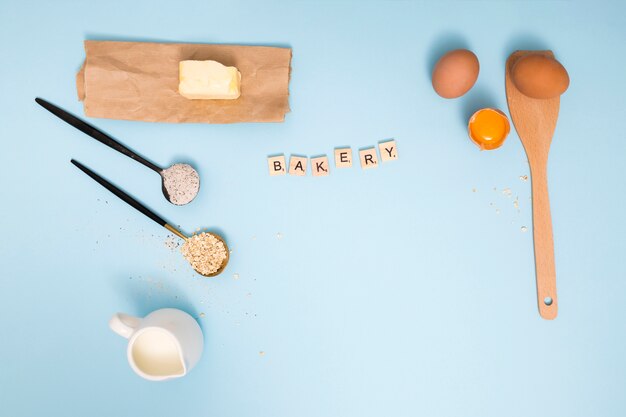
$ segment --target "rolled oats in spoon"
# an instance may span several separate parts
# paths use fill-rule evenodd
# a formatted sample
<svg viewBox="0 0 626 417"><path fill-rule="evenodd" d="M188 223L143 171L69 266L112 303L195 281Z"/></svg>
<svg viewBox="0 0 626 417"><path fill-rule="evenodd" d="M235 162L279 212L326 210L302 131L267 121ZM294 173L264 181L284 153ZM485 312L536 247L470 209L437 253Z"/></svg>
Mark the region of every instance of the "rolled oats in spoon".
<svg viewBox="0 0 626 417"><path fill-rule="evenodd" d="M104 144L133 159L156 172L162 177L162 191L167 200L173 204L178 205L184 205L189 203L195 198L199 191L200 182L198 173L193 167L187 164L178 163L164 169L147 160L100 130L51 103L40 98L36 98L36 102L49 111L64 121Z"/></svg>
<svg viewBox="0 0 626 417"><path fill-rule="evenodd" d="M204 231L203 233L195 234L185 240L181 248L181 252L190 264L192 268L202 275L207 276L211 276L221 269L225 260L229 258L229 251L224 242L219 236Z"/></svg>

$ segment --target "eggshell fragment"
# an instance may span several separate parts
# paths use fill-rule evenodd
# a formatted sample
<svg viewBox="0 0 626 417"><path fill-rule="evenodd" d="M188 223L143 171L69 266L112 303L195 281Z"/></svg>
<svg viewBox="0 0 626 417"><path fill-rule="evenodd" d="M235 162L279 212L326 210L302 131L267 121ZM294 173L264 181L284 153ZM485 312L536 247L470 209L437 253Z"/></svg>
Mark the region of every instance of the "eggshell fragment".
<svg viewBox="0 0 626 417"><path fill-rule="evenodd" d="M540 54L531 53L518 59L511 71L511 78L517 89L525 95L532 98L543 99L553 98L559 96L565 92L569 85L569 77L567 71L556 59Z"/></svg>
<svg viewBox="0 0 626 417"><path fill-rule="evenodd" d="M465 49L458 49L445 53L439 60L434 67L432 75L432 85L437 94L444 98L457 98L468 92L476 82L479 72L479 61L474 53Z"/></svg>

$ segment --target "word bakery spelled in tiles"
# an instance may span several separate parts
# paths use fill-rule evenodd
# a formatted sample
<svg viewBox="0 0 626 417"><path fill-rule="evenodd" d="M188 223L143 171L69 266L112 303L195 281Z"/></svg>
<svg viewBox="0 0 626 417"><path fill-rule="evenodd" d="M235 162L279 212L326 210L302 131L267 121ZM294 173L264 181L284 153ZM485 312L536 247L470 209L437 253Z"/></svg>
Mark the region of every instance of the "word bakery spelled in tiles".
<svg viewBox="0 0 626 417"><path fill-rule="evenodd" d="M359 160L362 169L369 169L378 167L379 161L386 162L393 161L398 159L398 154L395 139L378 143L378 153L376 147L370 147L359 150ZM309 164L309 158L304 156L291 155L288 166L284 155L272 156L267 158L269 172L271 176L285 175L287 173L294 176L306 176ZM327 155L323 155L310 158L310 167L312 176L317 177L326 176L330 175L330 163ZM353 163L352 149L348 146L334 149L334 162L335 168L347 168L352 167Z"/></svg>

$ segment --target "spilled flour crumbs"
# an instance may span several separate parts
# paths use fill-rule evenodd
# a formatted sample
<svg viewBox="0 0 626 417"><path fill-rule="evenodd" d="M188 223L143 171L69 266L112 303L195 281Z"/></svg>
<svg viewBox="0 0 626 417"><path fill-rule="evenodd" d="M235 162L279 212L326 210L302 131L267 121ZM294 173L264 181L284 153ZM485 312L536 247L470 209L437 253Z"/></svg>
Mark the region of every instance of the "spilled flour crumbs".
<svg viewBox="0 0 626 417"><path fill-rule="evenodd" d="M180 238L176 236L172 235L168 235L164 243L167 248L173 251L179 247L180 245Z"/></svg>
<svg viewBox="0 0 626 417"><path fill-rule="evenodd" d="M203 275L209 275L215 273L222 267L228 256L226 248L223 242L210 233L201 233L192 236L185 241L181 248L181 252L191 265L193 269Z"/></svg>

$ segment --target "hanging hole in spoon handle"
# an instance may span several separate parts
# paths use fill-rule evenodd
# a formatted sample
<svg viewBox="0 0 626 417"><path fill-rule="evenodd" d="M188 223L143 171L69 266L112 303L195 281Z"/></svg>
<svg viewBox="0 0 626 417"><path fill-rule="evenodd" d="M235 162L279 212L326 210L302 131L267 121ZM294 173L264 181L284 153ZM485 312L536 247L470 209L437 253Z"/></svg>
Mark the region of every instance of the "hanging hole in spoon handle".
<svg viewBox="0 0 626 417"><path fill-rule="evenodd" d="M556 287L556 278L553 235L549 201L547 183L547 156L545 160L531 161L532 210L533 214L533 233L535 256L538 309L542 318L552 320L556 318L558 313L558 307Z"/></svg>
<svg viewBox="0 0 626 417"><path fill-rule="evenodd" d="M79 130L106 145L114 149L160 174L163 169L136 153L108 135L95 127L55 105L39 97L34 100L40 105L53 114Z"/></svg>

